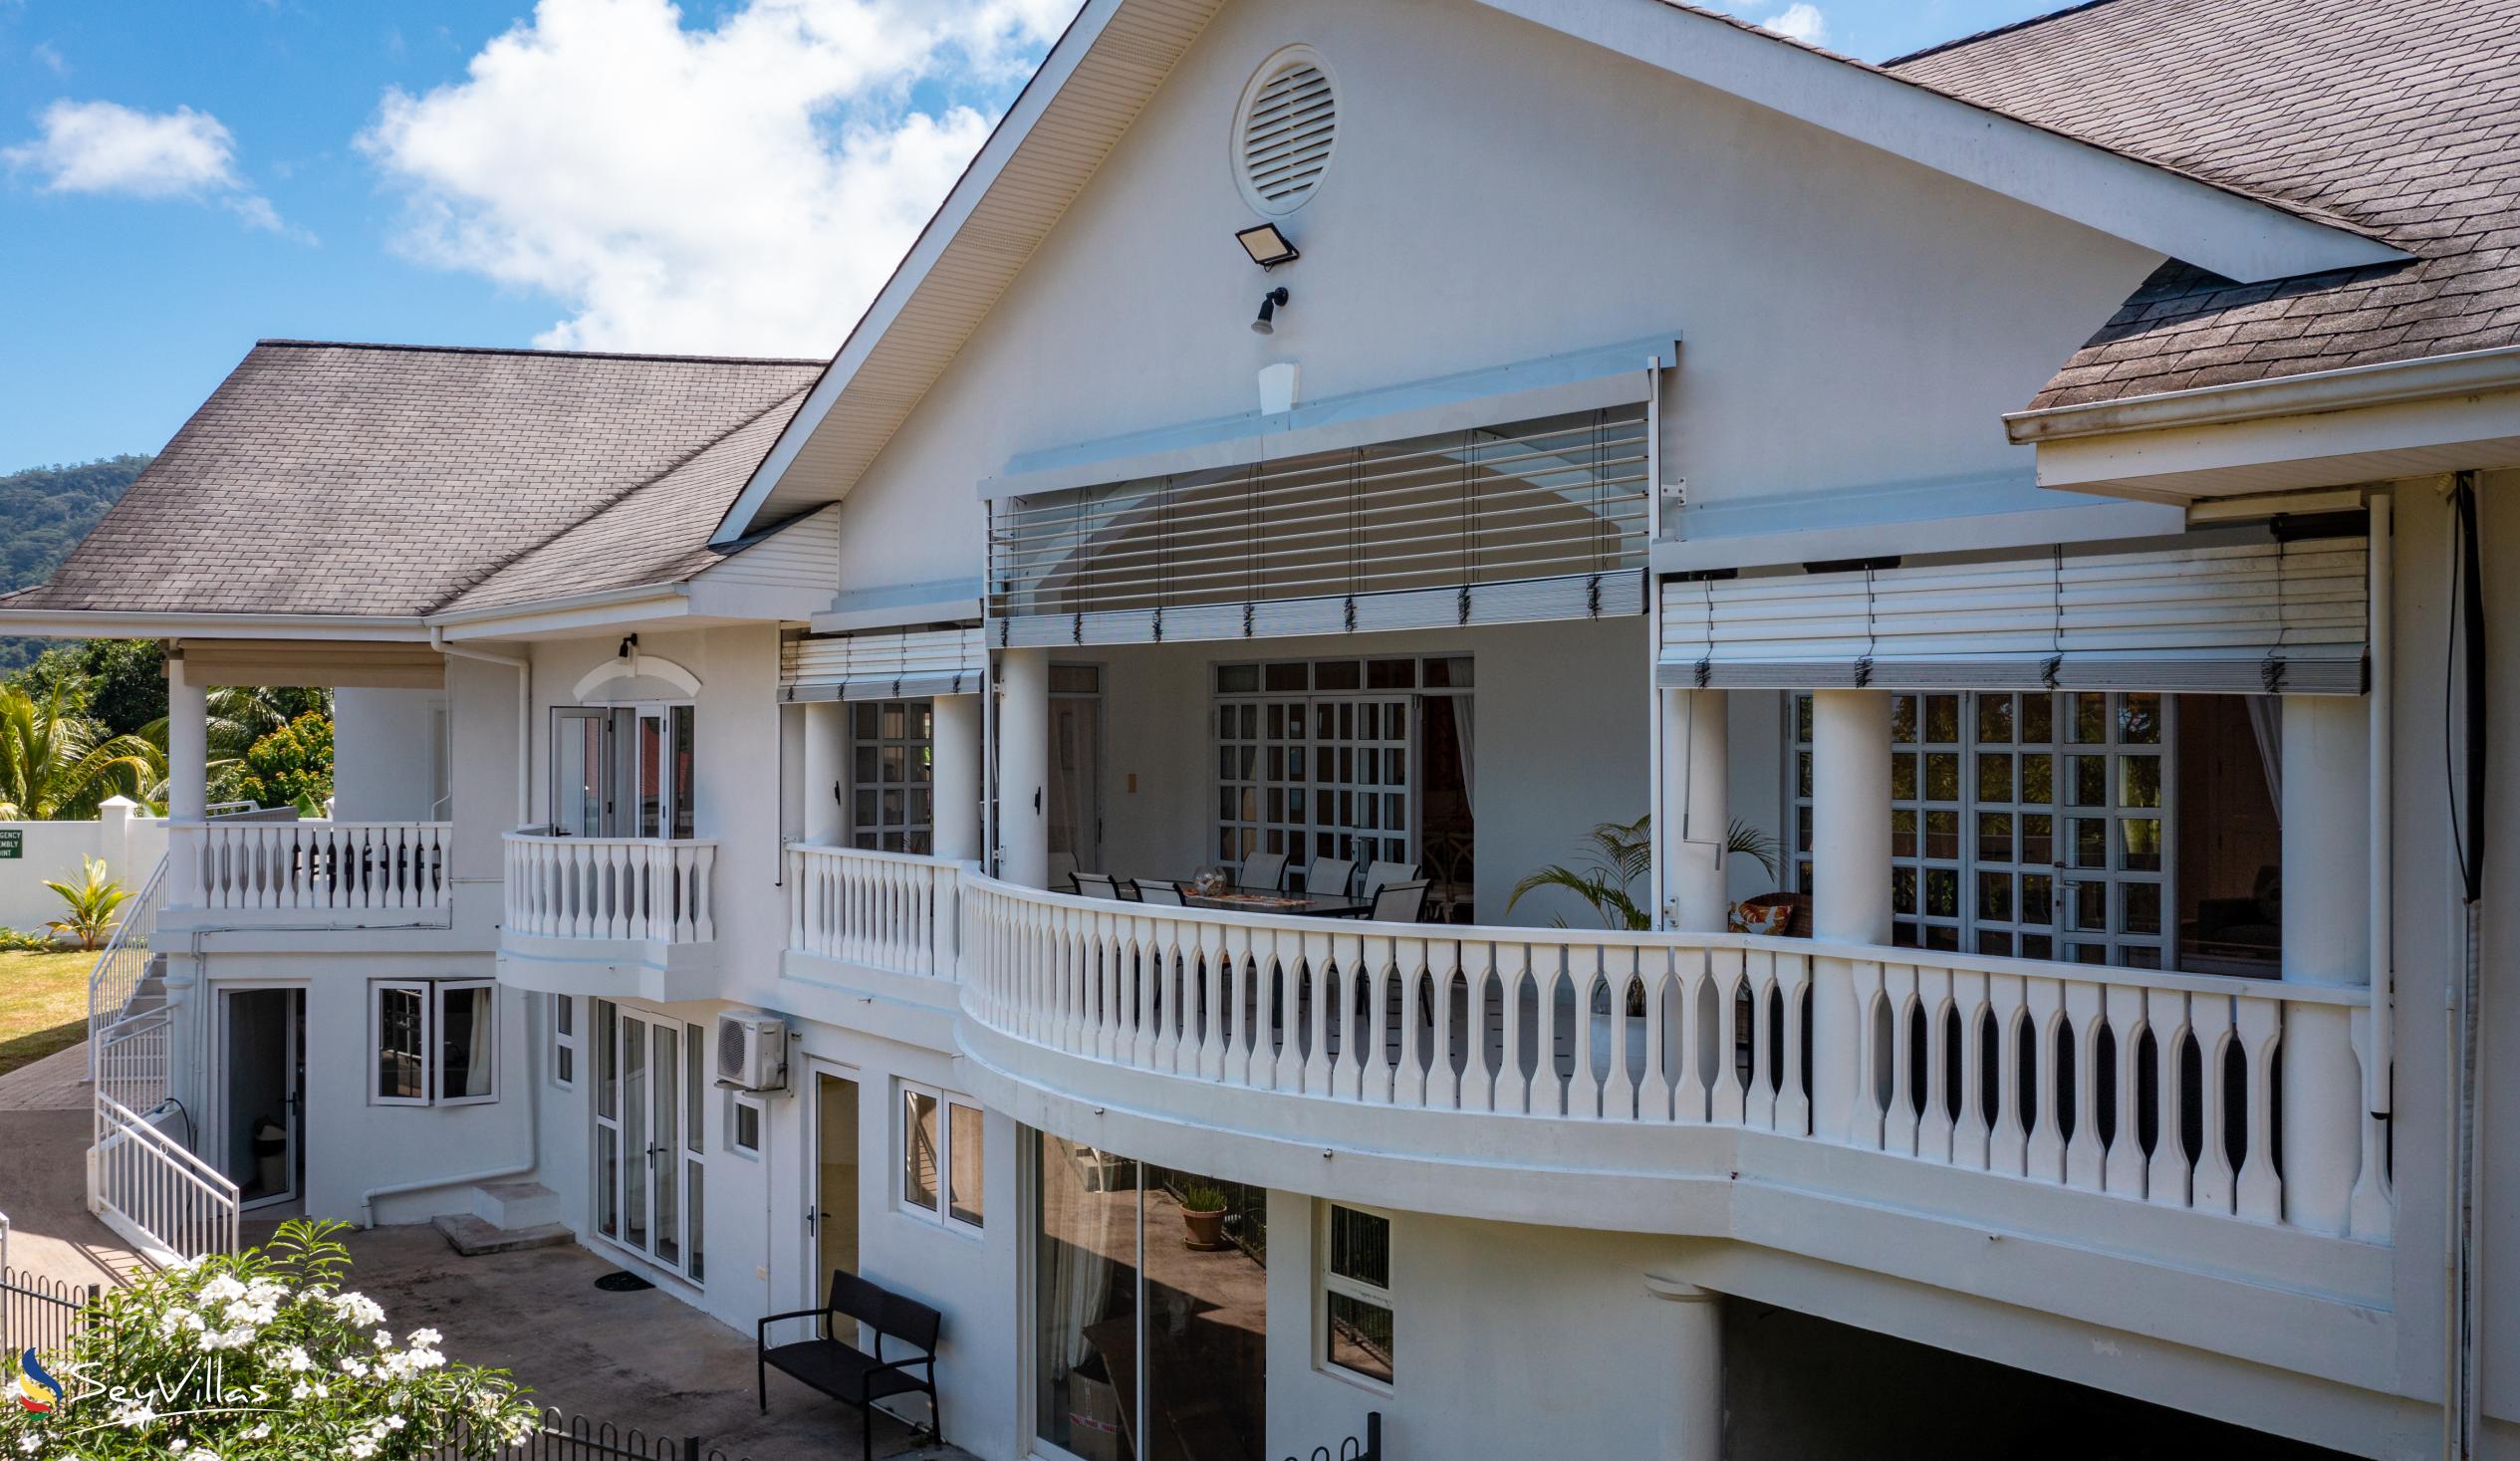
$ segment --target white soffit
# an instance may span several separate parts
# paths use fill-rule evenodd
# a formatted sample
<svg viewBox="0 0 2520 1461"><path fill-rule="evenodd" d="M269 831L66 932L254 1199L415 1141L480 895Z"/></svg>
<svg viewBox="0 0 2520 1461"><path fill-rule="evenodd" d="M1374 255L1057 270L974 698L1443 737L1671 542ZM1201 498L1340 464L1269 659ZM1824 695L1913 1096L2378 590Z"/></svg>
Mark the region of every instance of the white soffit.
<svg viewBox="0 0 2520 1461"><path fill-rule="evenodd" d="M726 515L713 541L731 543L760 523L776 521L844 497L976 329L1221 4L1221 0L1089 0L898 266Z"/></svg>
<svg viewBox="0 0 2520 1461"><path fill-rule="evenodd" d="M1657 0L1478 0L1492 8L1556 30L2228 278L2247 283L2399 260L2404 254L2363 234L1960 101L1901 78Z"/></svg>

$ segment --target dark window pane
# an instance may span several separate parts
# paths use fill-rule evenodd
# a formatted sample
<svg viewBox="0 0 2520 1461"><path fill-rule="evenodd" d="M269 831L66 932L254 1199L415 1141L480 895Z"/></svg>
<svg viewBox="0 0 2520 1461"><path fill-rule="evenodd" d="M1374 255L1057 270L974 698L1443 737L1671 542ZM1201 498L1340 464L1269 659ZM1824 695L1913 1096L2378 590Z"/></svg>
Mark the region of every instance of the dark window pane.
<svg viewBox="0 0 2520 1461"><path fill-rule="evenodd" d="M2011 754L2006 753L1980 753L1977 758L1978 787L1977 794L1980 799L1989 802L2012 802L2013 767Z"/></svg>
<svg viewBox="0 0 2520 1461"><path fill-rule="evenodd" d="M1978 739L1985 743L2010 743L2013 738L2013 697L2006 694L1983 693L1977 696Z"/></svg>
<svg viewBox="0 0 2520 1461"><path fill-rule="evenodd" d="M2054 698L2051 694L2037 693L2023 696L2021 702L2020 739L2023 744L2047 744L2053 741L2053 720Z"/></svg>
<svg viewBox="0 0 2520 1461"><path fill-rule="evenodd" d="M1959 696L1950 694L1926 695L1925 740L1934 743L1948 744L1959 741Z"/></svg>

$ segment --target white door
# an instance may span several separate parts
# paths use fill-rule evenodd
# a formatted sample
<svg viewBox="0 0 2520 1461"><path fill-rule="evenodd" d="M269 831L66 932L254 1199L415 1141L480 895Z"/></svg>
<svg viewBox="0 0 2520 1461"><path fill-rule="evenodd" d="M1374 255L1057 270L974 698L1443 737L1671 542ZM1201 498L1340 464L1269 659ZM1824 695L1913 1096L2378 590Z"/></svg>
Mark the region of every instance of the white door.
<svg viewBox="0 0 2520 1461"><path fill-rule="evenodd" d="M854 1073L816 1067L812 1079L813 1103L810 1110L811 1194L806 1220L815 1257L808 1303L819 1307L828 1295L833 1272L859 1272L859 1218L861 1195L860 1085Z"/></svg>
<svg viewBox="0 0 2520 1461"><path fill-rule="evenodd" d="M700 1070L706 1047L698 1028L622 1010L606 1001L597 1003L598 1078L596 1107L597 1231L603 1236L696 1282L703 1278L703 1139L706 1084Z"/></svg>

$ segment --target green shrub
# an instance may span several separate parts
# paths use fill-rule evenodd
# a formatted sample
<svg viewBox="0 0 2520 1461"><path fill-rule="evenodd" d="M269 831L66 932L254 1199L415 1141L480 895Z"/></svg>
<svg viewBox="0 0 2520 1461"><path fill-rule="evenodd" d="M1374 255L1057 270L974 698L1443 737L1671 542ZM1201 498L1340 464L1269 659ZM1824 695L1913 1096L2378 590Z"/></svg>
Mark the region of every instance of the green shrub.
<svg viewBox="0 0 2520 1461"><path fill-rule="evenodd" d="M0 1409L0 1456L74 1456L83 1461L130 1461L199 1455L230 1461L297 1461L313 1457L407 1461L444 1454L484 1459L534 1431L539 1415L502 1371L448 1361L435 1331L422 1329L396 1339L374 1301L341 1288L351 1260L333 1236L349 1224L291 1221L265 1247L153 1273L98 1299L86 1325L66 1346L39 1354L17 1389L45 1407Z"/></svg>

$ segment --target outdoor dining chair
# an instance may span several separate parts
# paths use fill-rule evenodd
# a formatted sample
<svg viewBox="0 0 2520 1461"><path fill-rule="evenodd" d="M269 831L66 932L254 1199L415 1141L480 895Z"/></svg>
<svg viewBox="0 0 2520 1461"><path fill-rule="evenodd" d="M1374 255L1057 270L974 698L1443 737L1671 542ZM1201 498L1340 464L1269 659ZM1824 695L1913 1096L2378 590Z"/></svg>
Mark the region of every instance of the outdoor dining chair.
<svg viewBox="0 0 2520 1461"><path fill-rule="evenodd" d="M1134 884L1140 901L1149 905L1172 906L1183 906L1183 901L1178 884L1169 881L1157 880L1140 880Z"/></svg>
<svg viewBox="0 0 2520 1461"><path fill-rule="evenodd" d="M1421 921L1429 884L1425 878L1387 883L1376 892L1370 917L1372 921L1413 923Z"/></svg>
<svg viewBox="0 0 2520 1461"><path fill-rule="evenodd" d="M1269 891L1276 891L1283 882L1287 857L1282 853L1254 852L1244 858L1237 883L1246 888Z"/></svg>
<svg viewBox="0 0 2520 1461"><path fill-rule="evenodd" d="M1373 900L1386 885L1415 877L1418 870L1417 864L1410 862L1376 860L1368 865L1361 895L1368 900Z"/></svg>
<svg viewBox="0 0 2520 1461"><path fill-rule="evenodd" d="M1352 882L1355 866L1353 859L1317 857L1305 873L1305 892L1316 897L1337 897L1346 895Z"/></svg>
<svg viewBox="0 0 2520 1461"><path fill-rule="evenodd" d="M1085 897L1117 901L1122 897L1114 878L1106 873L1080 871L1074 874L1079 893Z"/></svg>

